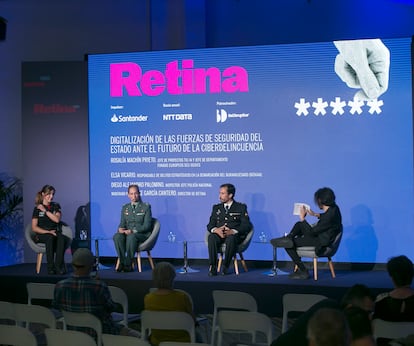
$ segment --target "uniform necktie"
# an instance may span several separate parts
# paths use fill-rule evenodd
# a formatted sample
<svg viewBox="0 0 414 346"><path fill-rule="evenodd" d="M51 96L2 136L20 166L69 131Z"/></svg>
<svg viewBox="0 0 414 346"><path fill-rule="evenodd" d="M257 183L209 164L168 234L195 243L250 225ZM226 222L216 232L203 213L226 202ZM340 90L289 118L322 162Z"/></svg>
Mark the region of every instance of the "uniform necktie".
<svg viewBox="0 0 414 346"><path fill-rule="evenodd" d="M229 206L227 205L225 205L225 213L228 214L229 208Z"/></svg>

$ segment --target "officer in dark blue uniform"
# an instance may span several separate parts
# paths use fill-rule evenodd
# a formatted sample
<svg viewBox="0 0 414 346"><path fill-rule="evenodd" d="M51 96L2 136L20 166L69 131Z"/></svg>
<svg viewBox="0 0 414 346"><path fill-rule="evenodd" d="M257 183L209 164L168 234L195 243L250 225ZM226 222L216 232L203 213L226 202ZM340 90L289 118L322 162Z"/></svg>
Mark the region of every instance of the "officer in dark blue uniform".
<svg viewBox="0 0 414 346"><path fill-rule="evenodd" d="M235 187L231 184L224 184L220 186L219 197L221 203L213 206L209 222L206 229L211 233L208 238L209 263L210 265L209 272L209 276L213 276L217 275L217 256L218 250L222 243L226 243L225 257L223 263L223 268L222 275L228 274L228 269L232 259L236 253L238 244L242 242L252 227L247 210L247 205L234 201Z"/></svg>

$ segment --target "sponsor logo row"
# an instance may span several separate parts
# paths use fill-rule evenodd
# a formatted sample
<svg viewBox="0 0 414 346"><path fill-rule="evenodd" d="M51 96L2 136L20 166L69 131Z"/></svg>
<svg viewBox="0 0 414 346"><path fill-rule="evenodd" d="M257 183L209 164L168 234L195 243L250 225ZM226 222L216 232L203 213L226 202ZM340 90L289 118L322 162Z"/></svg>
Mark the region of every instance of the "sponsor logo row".
<svg viewBox="0 0 414 346"><path fill-rule="evenodd" d="M118 114L114 113L109 120L113 123L139 122L147 122L150 116L141 114L142 115L126 115ZM233 118L238 119L248 118L250 114L248 113L233 113L235 112L230 113L223 109L216 109L216 119L217 123L221 123L225 122L229 119ZM191 121L193 118L193 114L189 113L170 113L168 114L163 114L162 121Z"/></svg>

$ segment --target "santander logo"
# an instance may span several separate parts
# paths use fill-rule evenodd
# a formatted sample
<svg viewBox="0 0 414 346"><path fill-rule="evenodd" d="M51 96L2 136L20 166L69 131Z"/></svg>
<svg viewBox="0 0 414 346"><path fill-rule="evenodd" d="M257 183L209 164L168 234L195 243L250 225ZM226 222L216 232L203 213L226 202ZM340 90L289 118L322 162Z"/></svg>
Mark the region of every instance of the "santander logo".
<svg viewBox="0 0 414 346"><path fill-rule="evenodd" d="M242 66L232 66L225 68L222 72L218 67L200 68L194 68L194 61L191 59L186 59L181 61L181 67L178 60L167 63L165 71L151 70L144 72L140 65L132 62L114 63L110 65L110 97L123 97L125 91L128 96L158 96L165 92L172 95L217 93L226 93L249 92L248 73Z"/></svg>

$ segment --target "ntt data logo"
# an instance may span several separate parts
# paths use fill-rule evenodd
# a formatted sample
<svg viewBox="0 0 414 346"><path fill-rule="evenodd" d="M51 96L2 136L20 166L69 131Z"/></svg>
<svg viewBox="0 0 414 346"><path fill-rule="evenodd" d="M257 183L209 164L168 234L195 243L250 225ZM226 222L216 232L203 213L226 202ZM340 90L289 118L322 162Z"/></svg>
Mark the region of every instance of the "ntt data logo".
<svg viewBox="0 0 414 346"><path fill-rule="evenodd" d="M223 109L217 109L216 112L217 121L218 123L223 122L225 122L227 119L227 112Z"/></svg>
<svg viewBox="0 0 414 346"><path fill-rule="evenodd" d="M110 120L114 123L123 122L145 122L148 120L148 116L146 115L121 115L113 114L113 115Z"/></svg>

